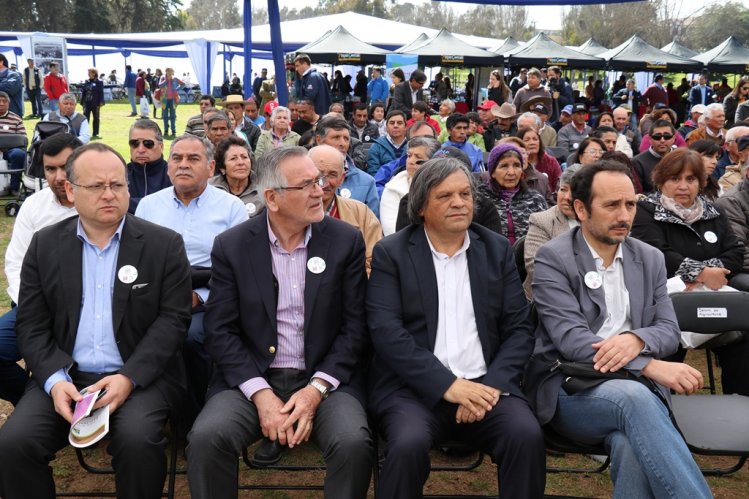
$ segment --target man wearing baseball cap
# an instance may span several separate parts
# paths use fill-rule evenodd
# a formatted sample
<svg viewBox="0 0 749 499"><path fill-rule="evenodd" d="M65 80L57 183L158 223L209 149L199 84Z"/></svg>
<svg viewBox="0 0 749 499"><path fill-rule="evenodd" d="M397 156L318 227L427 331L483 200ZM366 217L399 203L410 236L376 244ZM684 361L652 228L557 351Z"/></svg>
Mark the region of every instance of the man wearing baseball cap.
<svg viewBox="0 0 749 499"><path fill-rule="evenodd" d="M591 131L591 127L586 124L587 119L587 110L585 104L578 103L573 105L571 122L564 126L558 131L557 138L557 146L567 148L570 153L574 152L581 141L588 137Z"/></svg>
<svg viewBox="0 0 749 499"><path fill-rule="evenodd" d="M573 105L566 105L560 112L560 116L559 120L552 125L558 135L560 129L571 122L572 111L573 109Z"/></svg>
<svg viewBox="0 0 749 499"><path fill-rule="evenodd" d="M492 121L495 121L495 117L492 115L491 110L494 106L498 106L496 102L492 100L486 100L480 105L476 107L477 111L482 121L482 123L485 128L489 126Z"/></svg>

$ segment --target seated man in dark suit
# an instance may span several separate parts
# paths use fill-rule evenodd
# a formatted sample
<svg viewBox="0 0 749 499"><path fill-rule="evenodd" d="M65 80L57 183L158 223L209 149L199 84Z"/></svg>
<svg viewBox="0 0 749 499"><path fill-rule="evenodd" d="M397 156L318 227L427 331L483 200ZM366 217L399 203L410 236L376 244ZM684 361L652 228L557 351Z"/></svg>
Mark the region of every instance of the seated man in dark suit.
<svg viewBox="0 0 749 499"><path fill-rule="evenodd" d="M465 441L489 454L497 464L501 498L530 498L543 496L545 481L544 439L519 384L532 348L532 324L508 240L472 222L475 187L471 173L459 159L432 159L414 174L409 194L409 216L414 224L383 240L375 247L367 296L367 309L370 334L376 353L371 374L370 406L376 415L386 443L385 459L378 483L378 496L389 498L419 498L430 471L429 448L450 436Z"/></svg>
<svg viewBox="0 0 749 499"><path fill-rule="evenodd" d="M16 329L20 351L33 375L18 406L0 431L0 495L4 498L55 498L55 487L49 461L66 443L73 412L72 404L81 399L80 389L108 390L93 409L109 405L111 436L108 451L112 456L118 497L137 499L161 497L166 470L164 424L184 395L184 372L180 352L190 318L190 292L189 265L180 235L127 214L129 200L124 159L110 147L98 142L78 148L67 161L67 195L80 215L37 231L27 251L22 270Z"/></svg>
<svg viewBox="0 0 749 499"><path fill-rule="evenodd" d="M188 475L191 494L194 499L237 497L237 460L243 449L263 436L293 448L312 437L324 454L327 467L325 495L332 498L366 498L373 461L372 444L362 392L368 345L364 306L366 278L364 241L361 234L354 226L324 215L322 188L326 183L303 147L283 147L267 152L259 161L258 191L265 197L266 212L217 236L213 245L211 293L206 303L205 346L216 367L208 399L187 439Z"/></svg>
<svg viewBox="0 0 749 499"><path fill-rule="evenodd" d="M411 118L411 110L415 102L424 100L422 89L427 79L426 74L422 71L417 69L412 72L408 81L401 82L394 88L392 102L390 107L390 111L399 110L406 114L406 119Z"/></svg>

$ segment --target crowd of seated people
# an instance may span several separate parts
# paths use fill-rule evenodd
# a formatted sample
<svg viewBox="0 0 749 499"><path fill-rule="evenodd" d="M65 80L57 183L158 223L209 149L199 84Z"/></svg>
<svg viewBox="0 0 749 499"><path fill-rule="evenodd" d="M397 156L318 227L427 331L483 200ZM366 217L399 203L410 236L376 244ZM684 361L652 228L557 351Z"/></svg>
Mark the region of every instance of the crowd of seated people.
<svg viewBox="0 0 749 499"><path fill-rule="evenodd" d="M545 481L544 425L574 440L604 445L611 456L615 497L710 497L710 490L668 415L669 391L691 394L702 388L702 375L687 364L668 290L749 290L749 177L749 126L740 120L725 130L724 103L698 103L683 127L676 111L648 99L660 92L659 80L641 97L630 81L616 93L612 112L603 99L576 102L559 68L525 70L509 87L495 70L488 100L462 114L448 95L431 105L423 99L424 72L394 74L399 81L389 90L381 70L357 77L357 105L344 106L347 81L339 73L331 86L302 53L295 58L296 83L289 107L267 102L261 131L254 121L259 106L236 96L217 105L210 98L166 152L158 123L139 119L129 131L130 163L104 143L84 145L74 137L52 136L41 147L48 185L22 206L5 258L13 307L0 321L0 395L17 407L0 431L0 495L4 498L54 496L50 459L63 444L80 390L90 386L108 390L96 407L108 405L113 418L111 452L121 497L150 497L159 494L165 477L163 424L172 417L186 437L187 474L192 498L236 496L238 457L247 446L261 439L254 462L272 465L286 449L314 439L327 465L325 492L330 497L367 497L377 437L386 442L377 491L382 497L420 497L429 474L429 450L449 436L481 449L496 461L501 497L543 497ZM724 392L749 396L749 340L718 347ZM554 362L585 362L601 373L623 369L651 382L653 390L627 380L610 380L584 388L570 386ZM525 283L516 270L515 250L523 244ZM632 109L637 97L648 109Z"/></svg>

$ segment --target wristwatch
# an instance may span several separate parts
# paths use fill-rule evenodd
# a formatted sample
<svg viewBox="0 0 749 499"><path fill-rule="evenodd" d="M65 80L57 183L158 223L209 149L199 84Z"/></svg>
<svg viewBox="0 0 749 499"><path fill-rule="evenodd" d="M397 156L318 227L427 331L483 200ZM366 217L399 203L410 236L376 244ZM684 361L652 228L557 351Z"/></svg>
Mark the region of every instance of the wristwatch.
<svg viewBox="0 0 749 499"><path fill-rule="evenodd" d="M329 391L329 390L326 386L319 382L314 379L310 380L309 385L313 387L319 391L323 400L324 400L328 397Z"/></svg>

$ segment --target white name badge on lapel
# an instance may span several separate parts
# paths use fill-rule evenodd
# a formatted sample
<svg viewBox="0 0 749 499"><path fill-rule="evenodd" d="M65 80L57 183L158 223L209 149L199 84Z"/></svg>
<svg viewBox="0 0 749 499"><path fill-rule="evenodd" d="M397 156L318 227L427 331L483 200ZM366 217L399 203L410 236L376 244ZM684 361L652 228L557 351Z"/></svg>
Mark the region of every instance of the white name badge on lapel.
<svg viewBox="0 0 749 499"><path fill-rule="evenodd" d="M257 209L256 205L254 203L250 202L251 203L246 203L246 209L249 216L251 216L256 213Z"/></svg>
<svg viewBox="0 0 749 499"><path fill-rule="evenodd" d="M704 239L709 243L716 243L718 239L716 234L712 231L706 231L704 234Z"/></svg>
<svg viewBox="0 0 749 499"><path fill-rule="evenodd" d="M319 257L313 257L308 260L307 265L308 270L314 274L318 274L322 273L325 269L326 265L325 261Z"/></svg>
<svg viewBox="0 0 749 499"><path fill-rule="evenodd" d="M138 271L134 266L130 265L126 265L121 267L118 272L118 276L119 280L125 284L131 284L137 279L138 275Z"/></svg>
<svg viewBox="0 0 749 499"><path fill-rule="evenodd" d="M586 286L592 289L596 289L600 288L602 284L602 280L598 272L592 271L586 273L584 277L585 282Z"/></svg>
<svg viewBox="0 0 749 499"><path fill-rule="evenodd" d="M348 188L344 188L340 190L340 196L343 198L347 199L351 198L351 192Z"/></svg>

